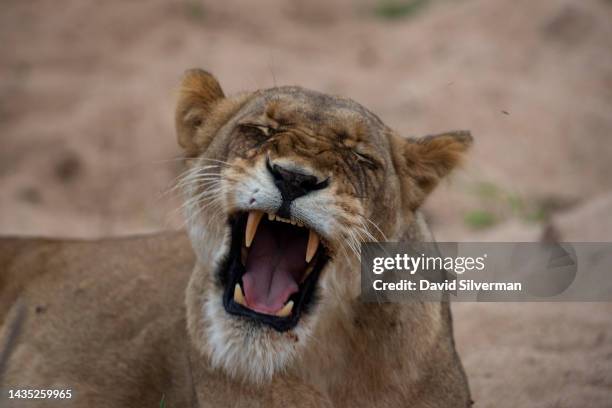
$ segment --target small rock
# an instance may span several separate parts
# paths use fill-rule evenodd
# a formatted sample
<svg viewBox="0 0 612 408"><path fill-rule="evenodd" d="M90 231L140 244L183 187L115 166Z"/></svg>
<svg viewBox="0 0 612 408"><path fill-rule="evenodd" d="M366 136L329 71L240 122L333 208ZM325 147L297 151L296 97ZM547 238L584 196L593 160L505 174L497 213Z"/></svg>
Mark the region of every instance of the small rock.
<svg viewBox="0 0 612 408"><path fill-rule="evenodd" d="M72 153L67 153L56 163L54 171L58 179L64 182L68 182L74 179L78 176L82 169L82 163L80 158L76 154Z"/></svg>

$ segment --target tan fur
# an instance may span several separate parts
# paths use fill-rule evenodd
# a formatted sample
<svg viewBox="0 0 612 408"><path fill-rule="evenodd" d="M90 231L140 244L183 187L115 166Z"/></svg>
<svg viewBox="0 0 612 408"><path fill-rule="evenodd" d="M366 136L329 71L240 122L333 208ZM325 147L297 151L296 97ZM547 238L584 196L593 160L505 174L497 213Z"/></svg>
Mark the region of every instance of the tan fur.
<svg viewBox="0 0 612 408"><path fill-rule="evenodd" d="M158 407L163 395L166 406L259 407L465 407L471 405L467 382L454 346L448 303L368 304L359 301L359 261L356 251L361 240L430 241L430 236L417 209L434 186L459 163L472 138L464 131L416 139L401 138L367 110L353 101L291 86L226 97L217 81L205 71L191 70L183 80L176 113L177 138L190 160L181 184L184 189L189 239L180 233L92 242L5 239L0 242L0 347L17 335L17 343L4 347L9 360L0 378L3 387L73 388L74 398L62 406ZM330 184L324 190L295 200L291 214L319 232L332 257L318 282L318 300L293 329L283 333L226 313L221 302L222 287L214 273L229 244L227 216L236 210L274 211L279 199L266 177L265 159L303 170ZM26 309L25 318L17 325L19 304Z"/></svg>

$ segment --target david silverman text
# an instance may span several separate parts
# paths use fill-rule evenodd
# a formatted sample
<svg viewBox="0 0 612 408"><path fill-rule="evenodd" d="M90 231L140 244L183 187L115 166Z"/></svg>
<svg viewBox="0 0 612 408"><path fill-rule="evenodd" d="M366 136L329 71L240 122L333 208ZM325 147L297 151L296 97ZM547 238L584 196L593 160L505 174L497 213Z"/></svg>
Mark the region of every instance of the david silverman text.
<svg viewBox="0 0 612 408"><path fill-rule="evenodd" d="M431 282L425 279L420 279L417 288L417 282L410 280L403 279L396 282L385 282L381 280L375 280L373 283L374 290L379 291L389 290L392 291L415 291L419 290L440 291L521 291L523 285L519 282L479 282L467 279L438 282Z"/></svg>

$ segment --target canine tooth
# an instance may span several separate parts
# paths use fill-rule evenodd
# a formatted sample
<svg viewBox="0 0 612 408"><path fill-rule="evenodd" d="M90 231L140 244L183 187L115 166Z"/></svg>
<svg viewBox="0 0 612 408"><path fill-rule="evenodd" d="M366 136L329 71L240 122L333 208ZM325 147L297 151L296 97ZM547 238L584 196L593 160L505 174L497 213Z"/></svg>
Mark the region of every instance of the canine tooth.
<svg viewBox="0 0 612 408"><path fill-rule="evenodd" d="M246 304L242 290L239 283L236 283L234 290L234 298L233 298L235 302L243 306L246 306Z"/></svg>
<svg viewBox="0 0 612 408"><path fill-rule="evenodd" d="M247 223L245 231L245 245L248 249L252 242L257 230L258 225L260 222L264 212L258 211L250 211L248 217Z"/></svg>
<svg viewBox="0 0 612 408"><path fill-rule="evenodd" d="M320 240L318 234L314 231L311 228L309 235L307 247L306 251L306 255L305 259L308 264L311 261L315 254L318 248Z"/></svg>
<svg viewBox="0 0 612 408"><path fill-rule="evenodd" d="M286 317L290 315L292 311L294 303L291 299L290 301L286 303L284 307L276 313L276 316L281 317Z"/></svg>
<svg viewBox="0 0 612 408"><path fill-rule="evenodd" d="M268 213L268 220L273 221L274 219L274 214Z"/></svg>

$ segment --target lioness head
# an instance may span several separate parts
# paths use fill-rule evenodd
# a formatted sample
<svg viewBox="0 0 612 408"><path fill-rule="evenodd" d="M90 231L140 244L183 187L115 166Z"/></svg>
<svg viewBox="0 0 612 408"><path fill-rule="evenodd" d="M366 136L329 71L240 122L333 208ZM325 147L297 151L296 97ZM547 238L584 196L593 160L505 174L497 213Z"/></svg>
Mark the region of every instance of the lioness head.
<svg viewBox="0 0 612 408"><path fill-rule="evenodd" d="M261 382L289 366L304 348L328 340L312 338L321 320L350 314L350 306L359 296L359 246L362 241L401 240L414 220L416 210L439 181L456 166L472 140L468 132L457 132L416 139L400 138L373 113L351 100L296 87L280 87L227 97L214 77L201 70L190 70L183 79L176 114L177 139L188 157L188 169L181 181L187 195L185 206L190 235L199 262L190 286L191 294L197 298L198 311L191 311L190 330L202 352L209 356L214 366L223 368L231 375Z"/></svg>

